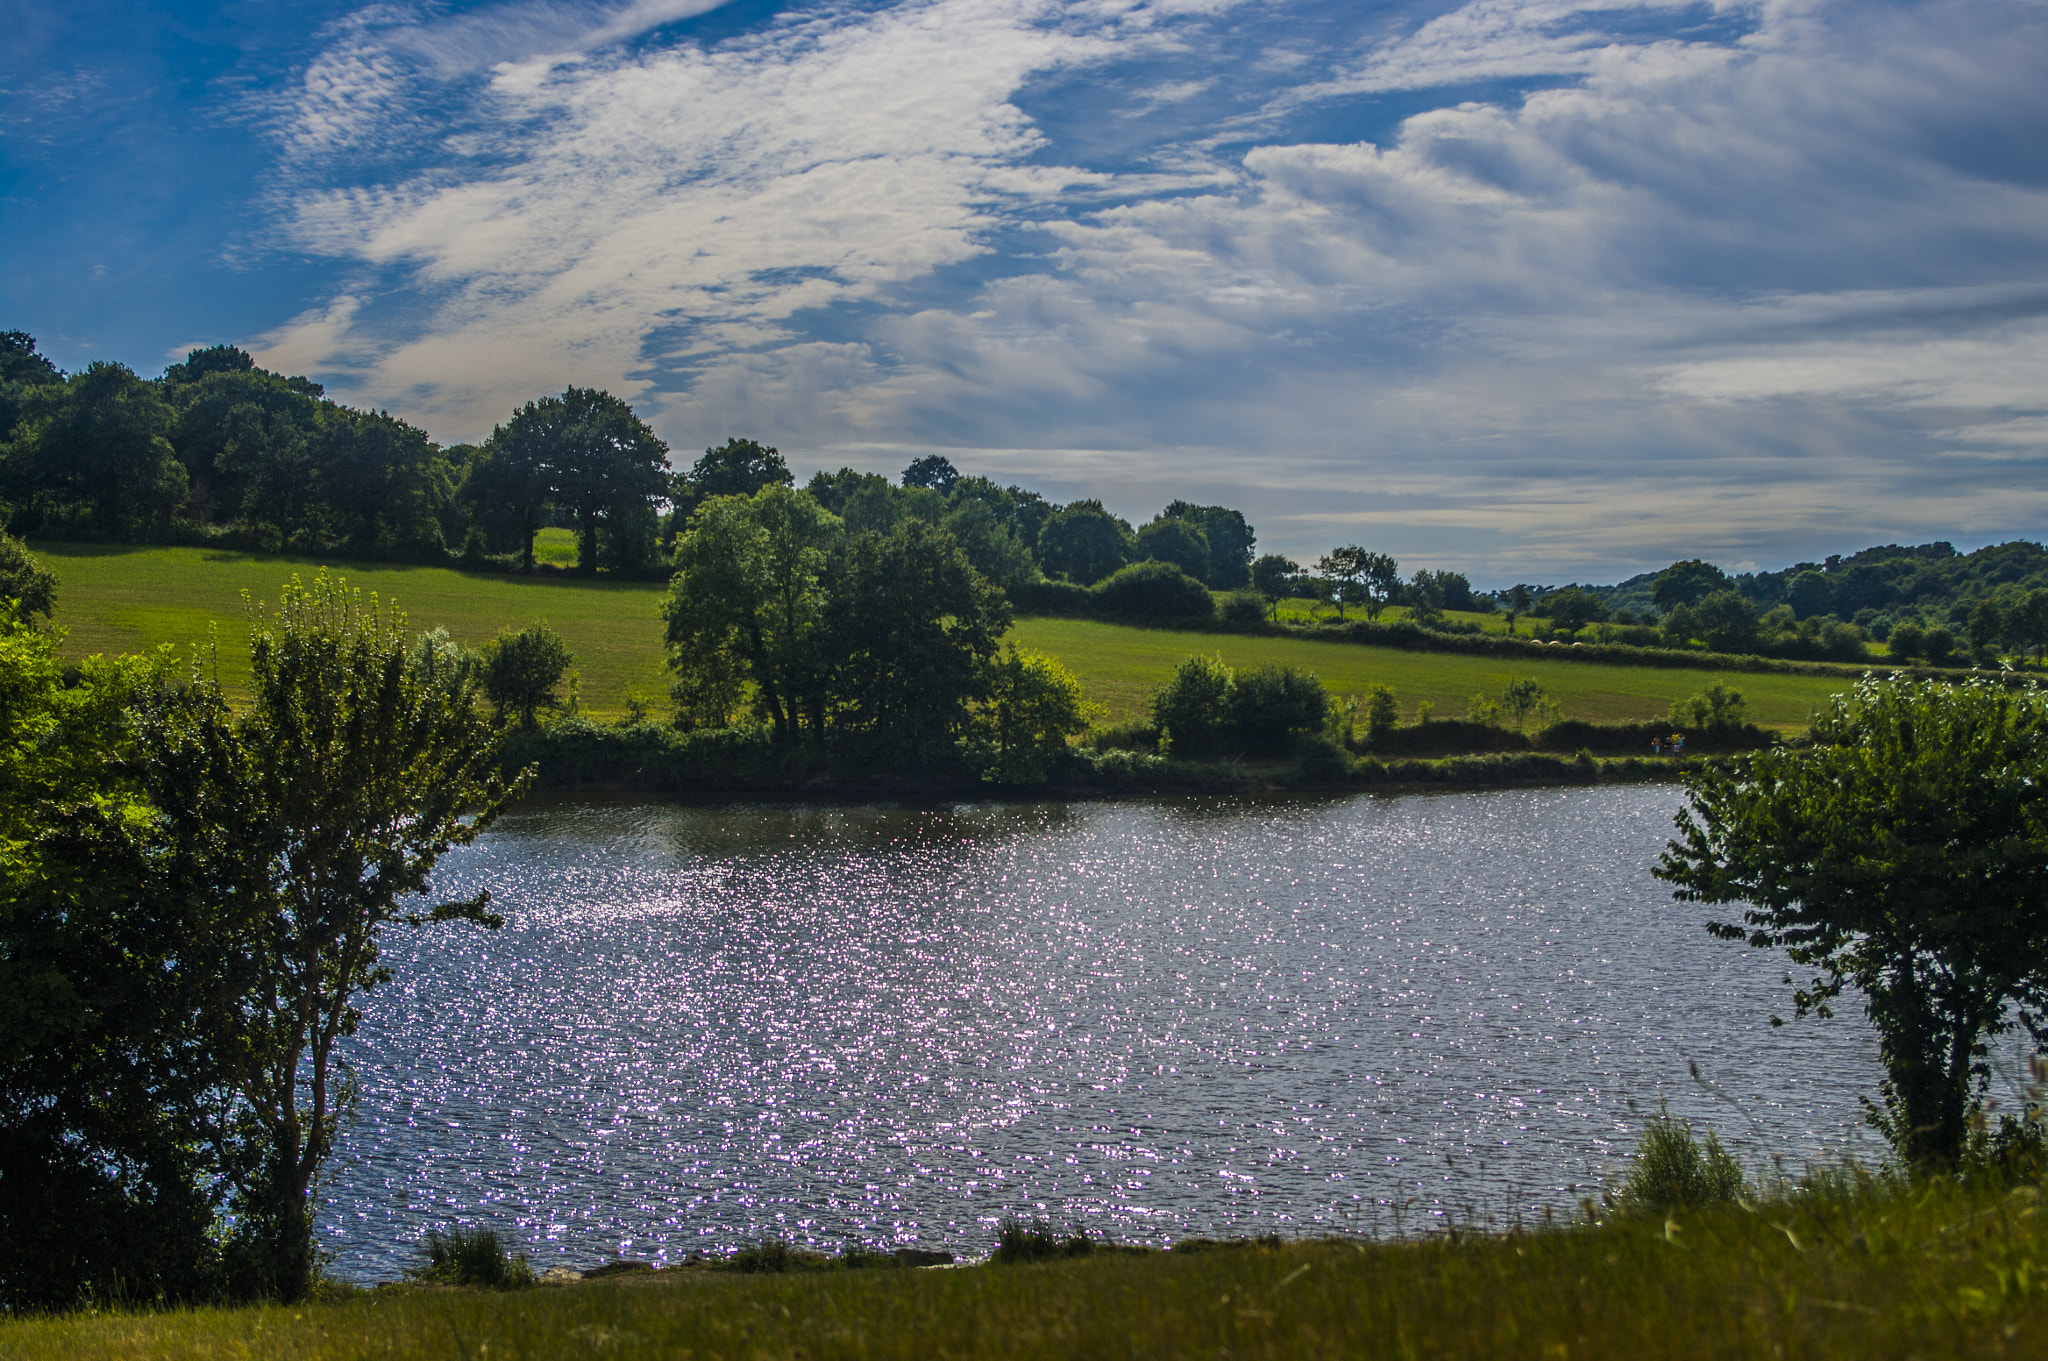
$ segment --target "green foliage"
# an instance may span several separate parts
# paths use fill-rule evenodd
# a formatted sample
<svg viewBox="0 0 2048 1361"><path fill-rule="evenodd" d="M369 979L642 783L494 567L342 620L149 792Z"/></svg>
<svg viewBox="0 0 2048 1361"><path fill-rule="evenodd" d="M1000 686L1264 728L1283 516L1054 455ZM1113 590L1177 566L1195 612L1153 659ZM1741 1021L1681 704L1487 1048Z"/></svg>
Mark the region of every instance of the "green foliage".
<svg viewBox="0 0 2048 1361"><path fill-rule="evenodd" d="M410 1273L415 1279L441 1284L503 1290L530 1287L538 1280L526 1255L513 1256L507 1252L494 1229L454 1229L448 1231L430 1230L419 1243L419 1263Z"/></svg>
<svg viewBox="0 0 2048 1361"><path fill-rule="evenodd" d="M1199 524L1177 519L1160 518L1138 530L1135 550L1141 561L1154 561L1173 565L1198 583L1207 579L1211 567L1208 541Z"/></svg>
<svg viewBox="0 0 2048 1361"><path fill-rule="evenodd" d="M155 386L118 363L98 362L66 380L25 389L20 414L0 472L0 488L21 510L16 524L47 529L86 527L112 538L132 539L165 527L186 498L189 479L170 442L174 414Z"/></svg>
<svg viewBox="0 0 2048 1361"><path fill-rule="evenodd" d="M1722 569L1698 558L1674 563L1658 573L1652 587L1652 597L1658 609L1667 612L1677 606L1691 606L1717 591L1730 588L1733 584Z"/></svg>
<svg viewBox="0 0 2048 1361"><path fill-rule="evenodd" d="M990 665L986 700L977 708L973 743L981 755L985 777L1003 783L1035 783L1049 778L1069 756L1069 740L1085 732L1101 710L1085 700L1080 682L1055 659L1039 652L1021 651L1013 643Z"/></svg>
<svg viewBox="0 0 2048 1361"><path fill-rule="evenodd" d="M822 670L833 707L833 742L872 768L938 771L954 764L970 724L969 703L986 697L990 663L1011 620L1008 602L1000 590L976 572L949 533L909 518L888 535L864 534L853 537L834 561L824 608Z"/></svg>
<svg viewBox="0 0 2048 1361"><path fill-rule="evenodd" d="M1300 565L1291 559L1277 554L1261 555L1251 566L1251 588L1268 601L1276 604L1282 598L1302 594L1305 588L1304 575Z"/></svg>
<svg viewBox="0 0 2048 1361"><path fill-rule="evenodd" d="M963 497L954 503L941 522L978 572L1007 592L1034 582L1040 574L1029 550L1010 527L1004 524L986 501Z"/></svg>
<svg viewBox="0 0 2048 1361"><path fill-rule="evenodd" d="M1501 707L1500 702L1483 694L1473 694L1467 702L1465 718L1467 722L1492 726L1498 725L1501 721Z"/></svg>
<svg viewBox="0 0 2048 1361"><path fill-rule="evenodd" d="M1548 698L1541 684L1533 678L1523 678L1509 681L1502 689L1499 702L1500 711L1513 717L1517 730L1521 731L1532 716L1544 718Z"/></svg>
<svg viewBox="0 0 2048 1361"><path fill-rule="evenodd" d="M1249 574L1257 536L1239 511L1224 506L1201 506L1177 500L1167 506L1159 519L1186 523L1200 533L1205 551L1206 572L1196 574L1210 587L1221 590L1239 589L1252 585Z"/></svg>
<svg viewBox="0 0 2048 1361"><path fill-rule="evenodd" d="M1724 589L1708 595L1691 608L1692 627L1712 651L1740 653L1752 650L1758 635L1758 613L1753 603L1733 589Z"/></svg>
<svg viewBox="0 0 2048 1361"><path fill-rule="evenodd" d="M1709 732L1721 732L1740 728L1747 720L1745 699L1741 693L1717 682L1705 690L1671 705L1669 716L1673 724Z"/></svg>
<svg viewBox="0 0 2048 1361"><path fill-rule="evenodd" d="M1989 1077L1985 1041L2016 1026L2048 1040L2048 704L2041 695L1979 683L1953 687L1893 678L1867 679L1815 719L1812 747L1763 751L1730 769L1705 769L1688 775L1689 808L1656 871L1684 901L1746 904L1741 923L1710 923L1715 935L1785 952L1811 975L1793 994L1797 1014L1827 1015L1844 990L1856 990L1879 1037L1884 1105L1870 1114L1910 1167L1952 1168L1963 1153L1972 1111Z"/></svg>
<svg viewBox="0 0 2048 1361"><path fill-rule="evenodd" d="M57 580L54 574L44 567L19 539L0 532L0 613L12 612L18 618L26 620L38 615L48 618L54 610Z"/></svg>
<svg viewBox="0 0 2048 1361"><path fill-rule="evenodd" d="M558 692L573 657L561 635L542 619L521 630L506 629L481 651L481 680L483 692L495 705L500 721L515 715L521 728L534 729L541 711L554 711L564 707Z"/></svg>
<svg viewBox="0 0 2048 1361"><path fill-rule="evenodd" d="M1137 546L1129 525L1108 512L1098 500L1081 500L1066 505L1046 521L1038 539L1038 561L1047 575L1062 576L1083 586L1091 586L1130 562Z"/></svg>
<svg viewBox="0 0 2048 1361"><path fill-rule="evenodd" d="M701 505L674 551L675 574L662 607L678 709L690 722L723 727L748 687L782 743L791 744L807 732L813 741L822 740L825 700L827 571L844 537L841 522L810 497L780 484L770 484L749 497L715 497Z"/></svg>
<svg viewBox="0 0 2048 1361"><path fill-rule="evenodd" d="M1377 682L1368 687L1365 705L1368 742L1377 745L1393 732L1398 723L1398 711L1395 693L1390 686Z"/></svg>
<svg viewBox="0 0 2048 1361"><path fill-rule="evenodd" d="M1266 598L1253 590L1234 590L1225 596L1217 613L1221 622L1228 626L1242 628L1259 624L1265 620L1270 607Z"/></svg>
<svg viewBox="0 0 2048 1361"><path fill-rule="evenodd" d="M1691 1127L1661 1111L1649 1121L1639 1137L1626 1178L1613 1199L1614 1207L1623 1214L1662 1215L1677 1209L1695 1209L1731 1202L1740 1196L1744 1179L1740 1164L1722 1147L1715 1133L1709 1129L1703 1143L1695 1139Z"/></svg>
<svg viewBox="0 0 2048 1361"><path fill-rule="evenodd" d="M941 455L932 454L920 457L907 466L901 476L902 485L932 490L943 496L949 495L961 477L950 460Z"/></svg>
<svg viewBox="0 0 2048 1361"><path fill-rule="evenodd" d="M1000 1265L1013 1265L1089 1256L1097 1250L1097 1245L1084 1234L1073 1232L1061 1237L1043 1221L1028 1223L1009 1216L999 1223L997 1245L991 1255L990 1262Z"/></svg>
<svg viewBox="0 0 2048 1361"><path fill-rule="evenodd" d="M1345 601L1363 601L1369 619L1376 619L1401 588L1397 561L1389 554L1370 552L1358 545L1337 547L1318 560L1314 571L1337 606L1341 618Z"/></svg>
<svg viewBox="0 0 2048 1361"><path fill-rule="evenodd" d="M1177 566L1165 562L1150 560L1123 567L1093 588L1093 603L1099 612L1110 617L1138 620L1165 620L1197 625L1214 616L1214 599L1200 583Z"/></svg>
<svg viewBox="0 0 2048 1361"><path fill-rule="evenodd" d="M1229 720L1228 704L1235 673L1218 657L1190 656L1179 664L1168 683L1153 694L1150 709L1155 728L1186 749L1186 754L1199 754L1223 732Z"/></svg>
<svg viewBox="0 0 2048 1361"><path fill-rule="evenodd" d="M1553 628L1567 635L1575 634L1587 626L1605 621L1609 616L1608 606L1595 594L1579 586L1569 586L1542 596L1541 609L1550 621Z"/></svg>

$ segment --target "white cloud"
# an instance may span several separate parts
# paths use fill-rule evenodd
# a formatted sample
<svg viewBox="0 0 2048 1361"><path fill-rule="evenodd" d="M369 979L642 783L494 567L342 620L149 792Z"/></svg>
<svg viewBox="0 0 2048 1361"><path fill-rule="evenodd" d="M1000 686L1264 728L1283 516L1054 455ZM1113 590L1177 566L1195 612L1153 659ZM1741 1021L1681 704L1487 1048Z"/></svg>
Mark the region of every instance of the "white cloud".
<svg viewBox="0 0 2048 1361"><path fill-rule="evenodd" d="M1269 545L1302 554L1368 532L1420 565L1459 565L1489 578L1614 574L1700 552L1729 561L1857 547L1863 539L2043 533L2048 490L2014 485L2013 469L2048 456L2039 374L2048 370L2048 158L2027 132L2048 123L2043 11L1970 0L1872 11L1820 5L1472 4L1399 33L1317 82L1277 76L1261 127L1317 102L1538 77L1562 87L1449 104L1407 118L1382 141L1268 142L1224 157L1199 138L1111 171L1069 168L1019 103L1032 80L1146 53L1174 53L1174 74L1114 107L1165 109L1205 91L1186 60L1212 16L1135 5L1055 6L1048 0L914 0L874 12L816 12L719 45L499 60L470 112L478 161L301 197L292 238L388 281L281 329L274 352L347 373L360 395L410 412L447 437L479 435L517 401L573 381L634 393L680 449L751 430L814 462L892 468L919 451L1144 513L1190 488L1246 506ZM365 46L328 121L357 139L412 118ZM1703 35L1625 33L1705 14L1720 24Z"/></svg>

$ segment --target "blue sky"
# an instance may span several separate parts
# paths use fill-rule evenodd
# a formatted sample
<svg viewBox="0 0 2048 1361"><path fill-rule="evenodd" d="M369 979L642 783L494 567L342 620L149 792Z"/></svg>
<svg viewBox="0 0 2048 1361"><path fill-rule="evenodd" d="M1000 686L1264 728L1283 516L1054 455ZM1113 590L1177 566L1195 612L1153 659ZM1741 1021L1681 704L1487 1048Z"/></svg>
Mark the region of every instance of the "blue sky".
<svg viewBox="0 0 2048 1361"><path fill-rule="evenodd" d="M1337 4L1287 0L914 0L774 5L763 0L566 0L350 5L13 0L0 74L0 327L27 329L66 368L109 357L153 374L189 346L230 340L350 401L407 415L445 442L481 438L519 402L576 382L626 394L685 461L733 433L780 445L800 473L847 464L893 473L920 453L1145 519L1174 496L1244 507L1267 548L1301 555L1356 541L1485 582L1610 580L1684 556L1766 567L1891 540L2043 538L2048 506L2048 5L2036 0Z"/></svg>

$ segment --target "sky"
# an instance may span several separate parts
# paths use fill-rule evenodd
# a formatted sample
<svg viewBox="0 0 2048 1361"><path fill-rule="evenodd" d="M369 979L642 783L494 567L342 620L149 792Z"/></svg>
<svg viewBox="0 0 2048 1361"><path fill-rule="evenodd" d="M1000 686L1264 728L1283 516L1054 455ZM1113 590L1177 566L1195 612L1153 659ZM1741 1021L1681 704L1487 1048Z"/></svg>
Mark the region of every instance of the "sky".
<svg viewBox="0 0 2048 1361"><path fill-rule="evenodd" d="M1267 550L1305 558L1353 542L1487 584L1613 580L1698 555L1740 571L1938 537L1966 548L2048 532L2048 0L1354 3L1325 0L539 0L351 5L290 0L8 0L0 69L0 329L25 329L66 370L111 358L152 376L191 347L229 341L351 403L401 414L444 442L481 440L520 403L576 383L626 396L686 464L736 434L779 446L799 476L844 465L893 474L924 453L1061 500L1093 495L1138 524L1175 498L1243 508Z"/></svg>

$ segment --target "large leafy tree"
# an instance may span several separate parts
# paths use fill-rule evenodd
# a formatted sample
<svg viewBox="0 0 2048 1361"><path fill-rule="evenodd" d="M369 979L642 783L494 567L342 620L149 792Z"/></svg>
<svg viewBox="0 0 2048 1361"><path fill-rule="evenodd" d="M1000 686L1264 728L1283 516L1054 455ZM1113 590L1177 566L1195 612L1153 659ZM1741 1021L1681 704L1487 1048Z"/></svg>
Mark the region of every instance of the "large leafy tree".
<svg viewBox="0 0 2048 1361"><path fill-rule="evenodd" d="M822 640L828 566L844 533L840 521L808 495L773 481L750 496L717 496L701 505L674 549L674 574L662 607L679 702L685 711L708 720L728 713L738 698L738 684L750 684L779 741L792 744L807 731L815 739L823 733Z"/></svg>
<svg viewBox="0 0 2048 1361"><path fill-rule="evenodd" d="M13 491L43 522L62 521L83 511L103 533L128 538L165 526L186 497L187 475L169 440L173 414L156 387L118 363L98 362L64 382L26 388L10 452L8 472Z"/></svg>
<svg viewBox="0 0 2048 1361"><path fill-rule="evenodd" d="M1141 528L1136 535L1136 550L1141 560L1149 560L1172 564L1198 582L1206 581L1210 574L1210 546L1199 522L1161 517Z"/></svg>
<svg viewBox="0 0 2048 1361"><path fill-rule="evenodd" d="M942 769L955 762L970 719L969 704L987 697L988 667L1012 618L1004 593L976 571L949 533L908 517L888 534L864 534L851 537L833 568L825 613L825 650L834 700L836 736L866 761L913 770Z"/></svg>
<svg viewBox="0 0 2048 1361"><path fill-rule="evenodd" d="M508 422L495 428L479 456L473 459L461 490L461 498L476 520L501 525L521 556L522 570L533 571L533 541L540 528L554 488L561 430L568 416L563 402L551 397L527 403Z"/></svg>
<svg viewBox="0 0 2048 1361"><path fill-rule="evenodd" d="M1316 575L1327 583L1341 616L1344 601L1349 599L1363 600L1369 618L1376 619L1401 586L1397 561L1389 554L1373 552L1355 544L1336 548L1319 559L1315 568Z"/></svg>
<svg viewBox="0 0 2048 1361"><path fill-rule="evenodd" d="M1038 538L1038 559L1047 575L1063 576L1078 584L1093 585L1132 560L1135 549L1135 538L1127 523L1109 513L1099 500L1087 499L1068 504L1046 520Z"/></svg>
<svg viewBox="0 0 2048 1361"><path fill-rule="evenodd" d="M1212 588L1225 590L1243 587L1249 584L1256 543L1256 534L1239 511L1224 506L1203 506L1177 500L1167 506L1160 518L1164 520L1178 520L1199 528L1203 536L1208 556L1206 574L1198 574Z"/></svg>
<svg viewBox="0 0 2048 1361"><path fill-rule="evenodd" d="M652 537L650 506L668 495L667 447L624 401L603 391L570 387L559 400L564 408L557 431L558 447L550 462L554 475L551 498L575 515L579 534L579 569L594 574L599 564L599 533L601 526L610 532L613 559L621 565L636 565L644 555L634 533Z"/></svg>
<svg viewBox="0 0 2048 1361"><path fill-rule="evenodd" d="M215 912L164 912L148 886L152 814L138 766L137 708L176 703L168 655L61 663L55 653L61 637L0 611L0 1309L65 1308L87 1294L192 1298L215 1293L221 1284L214 1226L232 1167L215 1135L221 1068L205 1020L223 1011Z"/></svg>
<svg viewBox="0 0 2048 1361"><path fill-rule="evenodd" d="M423 430L383 413L331 407L312 436L312 460L319 473L321 489L336 532L358 543L417 544L438 542L439 528L436 513L451 491L448 467Z"/></svg>
<svg viewBox="0 0 2048 1361"><path fill-rule="evenodd" d="M1953 687L1895 678L1865 680L1816 720L1811 748L1771 750L1688 777L1690 803L1656 872L1687 902L1746 905L1740 922L1709 922L1714 935L1785 953L1811 973L1792 995L1797 1015L1826 1016L1846 991L1857 993L1877 1033L1886 1078L1871 1118L1915 1168L1950 1168L1962 1154L1988 1077L1987 1040L2016 1028L2048 1042L2048 698L1980 683Z"/></svg>
<svg viewBox="0 0 2048 1361"><path fill-rule="evenodd" d="M1716 591L1732 588L1734 584L1722 569L1701 559L1677 561L1661 571L1652 583L1652 599L1660 611L1668 611L1680 605L1692 606Z"/></svg>

